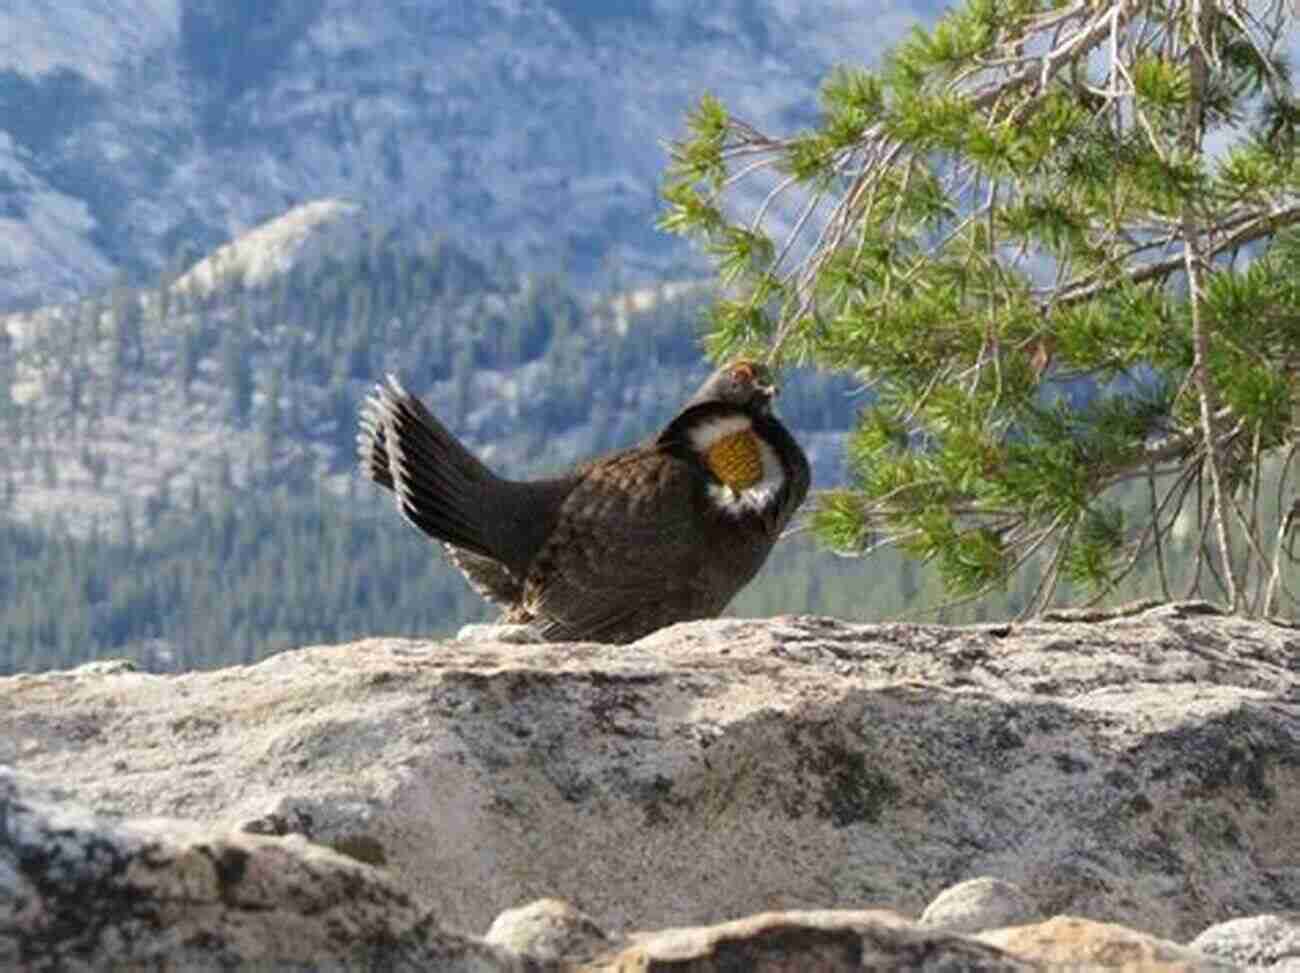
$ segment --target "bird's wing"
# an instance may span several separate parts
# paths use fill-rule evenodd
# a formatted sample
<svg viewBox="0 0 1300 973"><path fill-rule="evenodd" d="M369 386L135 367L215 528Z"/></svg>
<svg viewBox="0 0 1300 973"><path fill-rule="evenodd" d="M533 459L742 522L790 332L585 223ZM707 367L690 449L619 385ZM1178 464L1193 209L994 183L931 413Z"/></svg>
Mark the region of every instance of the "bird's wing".
<svg viewBox="0 0 1300 973"><path fill-rule="evenodd" d="M717 583L718 531L715 521L702 509L700 475L685 459L648 448L617 455L590 466L565 501L555 528L529 571L522 604L537 617L533 623L547 639L628 641L670 622L715 615L752 573L742 576L733 587Z"/></svg>
<svg viewBox="0 0 1300 973"><path fill-rule="evenodd" d="M444 542L443 546L447 558L463 575L472 588L482 597L504 609L509 609L518 603L522 594L522 584L519 578L502 563Z"/></svg>

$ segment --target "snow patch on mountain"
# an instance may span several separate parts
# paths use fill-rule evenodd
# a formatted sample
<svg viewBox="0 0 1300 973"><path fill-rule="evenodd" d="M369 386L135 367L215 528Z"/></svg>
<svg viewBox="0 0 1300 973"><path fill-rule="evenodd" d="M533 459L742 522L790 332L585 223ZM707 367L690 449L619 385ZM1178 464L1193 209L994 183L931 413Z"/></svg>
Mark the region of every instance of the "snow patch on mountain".
<svg viewBox="0 0 1300 973"><path fill-rule="evenodd" d="M264 287L295 268L310 272L327 256L344 259L355 252L365 234L361 206L339 199L323 199L302 205L245 233L201 260L174 282L173 290L205 296L236 280L248 287Z"/></svg>

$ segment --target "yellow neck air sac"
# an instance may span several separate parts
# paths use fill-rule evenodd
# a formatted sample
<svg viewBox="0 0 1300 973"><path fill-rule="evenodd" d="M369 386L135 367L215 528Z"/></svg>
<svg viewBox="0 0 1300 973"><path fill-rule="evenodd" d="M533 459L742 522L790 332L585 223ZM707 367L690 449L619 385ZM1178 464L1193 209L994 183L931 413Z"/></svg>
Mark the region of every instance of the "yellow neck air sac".
<svg viewBox="0 0 1300 973"><path fill-rule="evenodd" d="M752 486L762 480L763 468L758 441L750 430L742 430L721 438L709 447L705 455L706 463L715 476L733 491L740 491Z"/></svg>

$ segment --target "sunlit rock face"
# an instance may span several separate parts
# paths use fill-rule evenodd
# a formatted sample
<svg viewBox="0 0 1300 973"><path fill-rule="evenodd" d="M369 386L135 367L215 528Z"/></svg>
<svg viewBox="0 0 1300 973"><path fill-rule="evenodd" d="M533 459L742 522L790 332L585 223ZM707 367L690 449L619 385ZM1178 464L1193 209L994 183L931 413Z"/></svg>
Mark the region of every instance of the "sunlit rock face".
<svg viewBox="0 0 1300 973"><path fill-rule="evenodd" d="M605 931L714 923L771 910L892 909L936 934L957 935L1064 915L1129 926L1182 944L1225 919L1295 910L1290 875L1298 863L1293 809L1300 798L1296 631L1168 607L1109 622L982 626L857 625L809 616L683 623L629 645L464 643L381 639L285 652L256 665L199 673L154 676L122 663L0 679L0 762L79 805L127 819L169 816L265 838L297 835L382 871L385 886L422 904L447 927L481 934L501 911L547 895L575 903ZM1078 924L1056 923L1056 932L1010 935L994 945L1017 953L1043 937L1064 941L1090 937ZM0 827L0 887L7 862L36 860L5 848Z"/></svg>

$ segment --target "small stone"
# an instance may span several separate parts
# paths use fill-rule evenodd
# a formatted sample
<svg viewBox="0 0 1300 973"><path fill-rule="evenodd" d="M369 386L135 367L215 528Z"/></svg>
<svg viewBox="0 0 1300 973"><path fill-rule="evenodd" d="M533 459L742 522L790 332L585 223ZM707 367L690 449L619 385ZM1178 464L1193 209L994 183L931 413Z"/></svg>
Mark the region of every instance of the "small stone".
<svg viewBox="0 0 1300 973"><path fill-rule="evenodd" d="M611 941L590 917L565 901L546 897L521 907L504 911L493 922L485 937L485 942L508 950L521 956L539 960L585 961L611 945Z"/></svg>
<svg viewBox="0 0 1300 973"><path fill-rule="evenodd" d="M920 919L920 925L955 933L972 933L1035 922L1043 917L1034 904L1017 886L993 877L985 876L964 881L941 892L926 908Z"/></svg>
<svg viewBox="0 0 1300 973"><path fill-rule="evenodd" d="M1206 929L1188 945L1205 954L1240 964L1264 967L1272 971L1300 971L1300 913L1278 913L1239 918L1216 924Z"/></svg>

